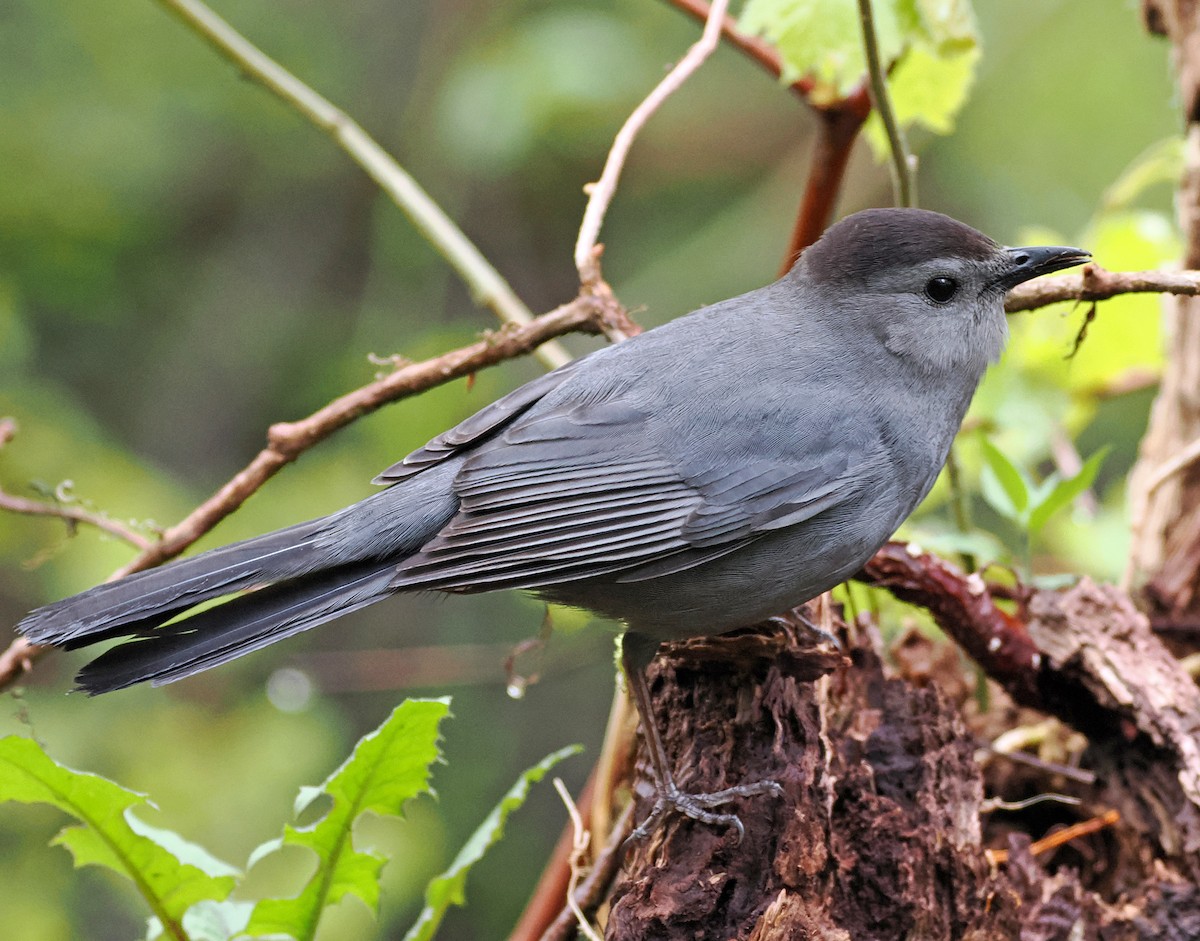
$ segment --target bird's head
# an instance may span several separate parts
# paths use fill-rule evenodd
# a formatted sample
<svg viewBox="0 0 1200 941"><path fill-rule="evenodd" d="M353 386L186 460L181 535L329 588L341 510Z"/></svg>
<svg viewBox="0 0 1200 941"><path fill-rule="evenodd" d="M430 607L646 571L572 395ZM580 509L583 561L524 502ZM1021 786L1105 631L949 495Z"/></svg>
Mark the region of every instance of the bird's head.
<svg viewBox="0 0 1200 941"><path fill-rule="evenodd" d="M924 373L964 370L980 373L1000 355L1007 337L1004 298L1008 290L1029 279L1089 261L1089 252L1064 246L1003 247L978 231L944 214L918 209L870 209L853 214L831 227L820 240L804 251L788 278L799 279L817 294L822 314L839 320L843 329L867 331L878 336L887 352L910 363Z"/></svg>

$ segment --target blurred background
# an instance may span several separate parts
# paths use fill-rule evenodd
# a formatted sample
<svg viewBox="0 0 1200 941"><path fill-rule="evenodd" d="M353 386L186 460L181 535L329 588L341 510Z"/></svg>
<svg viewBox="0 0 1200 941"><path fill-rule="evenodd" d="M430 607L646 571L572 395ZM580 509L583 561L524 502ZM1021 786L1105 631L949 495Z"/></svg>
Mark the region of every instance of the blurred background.
<svg viewBox="0 0 1200 941"><path fill-rule="evenodd" d="M15 495L58 495L151 530L175 522L257 453L270 422L299 418L378 373L371 355L423 358L471 341L494 323L399 212L329 140L231 68L156 3L0 2L0 409L20 430L0 454L0 485ZM512 594L465 598L400 598L169 689L137 689L92 701L64 694L82 655L44 657L21 694L4 693L0 734L33 732L59 760L150 794L161 809L154 819L240 866L254 845L279 834L298 786L319 783L403 695L453 695L436 785L438 799L414 802L407 823L375 834L395 849L378 929L353 900L326 921L323 938L396 937L417 912L423 881L443 867L521 770L567 742L587 746L561 773L577 789L598 751L612 688L612 625L585 631L586 617L558 610L549 649L520 663L543 676L520 701L505 695L504 655L539 630L543 606ZM631 109L698 35L698 25L660 0L295 0L214 5L253 41L352 115L413 173L538 312L572 298L577 285L571 255L587 182L597 177L612 136ZM952 135L915 134L923 206L949 212L1011 245L1029 239L1084 244L1109 268L1150 268L1178 254L1171 200L1179 130L1166 44L1144 34L1134 0L976 0L984 50L975 87ZM781 261L804 181L814 120L802 104L738 52L724 48L652 121L635 146L603 233L605 273L621 299L647 327L772 280ZM1022 316L1008 363L987 380L972 421L1035 476L1051 470L1055 454L1111 446L1094 502L1040 533L1031 553L1036 571L1119 576L1124 556L1123 480L1143 429L1161 353L1156 298L1105 303L1079 357L1066 361L1082 310ZM510 363L378 412L305 455L197 547L218 545L332 510L368 494L373 474L541 369L533 360ZM72 872L69 854L45 845L63 819L50 809L0 806L0 909L8 937L121 939L142 931L141 903L107 872ZM127 546L87 529L72 537L59 521L0 514L0 623L101 580L132 556ZM543 785L468 883L469 908L454 913L443 937L497 938L514 922L565 819L557 798ZM889 175L860 144L838 213L891 201ZM977 550L1002 560L1015 538L1007 522L976 499ZM940 488L910 530L925 541L955 549ZM979 451L970 434L961 449L969 491L978 491ZM567 338L577 354L596 341Z"/></svg>

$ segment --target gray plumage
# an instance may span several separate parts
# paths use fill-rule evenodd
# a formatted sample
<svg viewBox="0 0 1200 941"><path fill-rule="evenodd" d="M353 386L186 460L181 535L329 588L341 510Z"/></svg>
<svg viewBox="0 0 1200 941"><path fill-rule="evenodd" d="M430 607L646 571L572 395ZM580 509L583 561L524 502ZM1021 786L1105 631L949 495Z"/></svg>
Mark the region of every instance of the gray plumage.
<svg viewBox="0 0 1200 941"><path fill-rule="evenodd" d="M1077 248L1005 249L953 218L918 210L868 210L836 224L781 280L589 355L518 389L430 442L376 478L388 488L336 514L144 572L35 611L19 627L34 642L75 647L126 634L135 637L83 668L78 683L90 692L174 681L401 591L523 589L625 621L633 641L649 654L659 641L727 631L787 610L850 577L883 544L930 490L982 375L1006 342L1003 294L1016 283L1087 259ZM265 585L167 626L160 626L200 602Z"/></svg>

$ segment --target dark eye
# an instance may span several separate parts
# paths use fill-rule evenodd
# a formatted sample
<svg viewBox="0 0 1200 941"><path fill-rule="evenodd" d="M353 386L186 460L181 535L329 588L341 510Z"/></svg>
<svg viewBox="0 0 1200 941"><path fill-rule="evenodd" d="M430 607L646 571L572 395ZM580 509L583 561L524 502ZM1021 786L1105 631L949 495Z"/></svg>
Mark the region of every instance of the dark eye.
<svg viewBox="0 0 1200 941"><path fill-rule="evenodd" d="M930 279L925 286L925 293L928 298L936 303L943 304L948 302L954 297L958 290L958 282L949 277L939 276Z"/></svg>

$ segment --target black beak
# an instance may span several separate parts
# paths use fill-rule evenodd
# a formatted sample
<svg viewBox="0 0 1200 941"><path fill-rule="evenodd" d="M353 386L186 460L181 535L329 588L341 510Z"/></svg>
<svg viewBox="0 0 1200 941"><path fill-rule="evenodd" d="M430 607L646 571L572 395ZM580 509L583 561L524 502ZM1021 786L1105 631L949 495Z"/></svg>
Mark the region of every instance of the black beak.
<svg viewBox="0 0 1200 941"><path fill-rule="evenodd" d="M1007 270L991 283L1002 286L1006 291L1032 278L1091 261L1092 256L1089 252L1073 247L1051 246L1009 248L1005 249L1009 264Z"/></svg>

